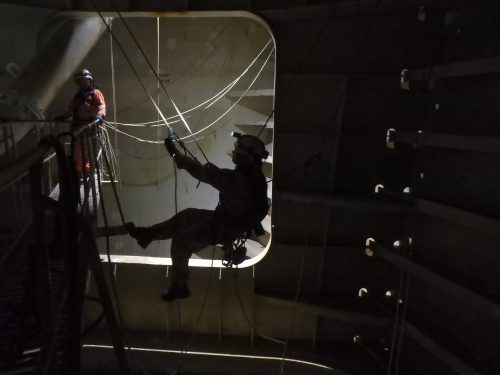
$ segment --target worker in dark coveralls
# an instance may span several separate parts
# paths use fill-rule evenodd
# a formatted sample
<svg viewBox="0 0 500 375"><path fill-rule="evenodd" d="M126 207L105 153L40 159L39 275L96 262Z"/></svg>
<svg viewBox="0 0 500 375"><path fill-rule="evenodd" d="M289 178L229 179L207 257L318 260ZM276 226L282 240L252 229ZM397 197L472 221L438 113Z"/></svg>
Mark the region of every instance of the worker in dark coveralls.
<svg viewBox="0 0 500 375"><path fill-rule="evenodd" d="M242 233L249 233L259 227L268 210L267 195L267 183L262 171L262 162L268 155L263 143L259 138L249 135L240 135L236 133L236 140L232 154L232 161L237 166L233 169L221 169L210 163L203 165L196 160L179 152L170 137L165 140L165 145L179 169L184 169L197 180L207 183L219 191L219 202L215 210L188 208L178 213L168 220L149 227L136 227L132 222L126 225L128 232L144 249L154 240L172 239L171 249L172 267L170 286L162 292L162 299L168 302L189 297L191 293L187 286L188 276L188 262L192 254L210 245L221 244L229 244L241 237Z"/></svg>

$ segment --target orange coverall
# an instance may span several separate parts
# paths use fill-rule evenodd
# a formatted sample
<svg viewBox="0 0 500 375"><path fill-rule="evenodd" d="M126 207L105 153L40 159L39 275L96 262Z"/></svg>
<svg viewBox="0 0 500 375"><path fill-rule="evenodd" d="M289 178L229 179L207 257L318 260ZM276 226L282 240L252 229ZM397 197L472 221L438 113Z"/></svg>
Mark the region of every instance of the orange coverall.
<svg viewBox="0 0 500 375"><path fill-rule="evenodd" d="M79 90L73 97L68 106L67 111L73 114L73 128L78 127L85 123L93 121L96 117L98 115L105 117L106 113L105 99L101 91L96 88L91 87L84 90ZM74 165L76 170L80 173L82 172L82 167L85 159L85 169L88 174L90 171L90 164L88 154L88 145L85 145L85 136L80 136L75 140L74 149ZM82 154L84 155L84 159L82 161Z"/></svg>

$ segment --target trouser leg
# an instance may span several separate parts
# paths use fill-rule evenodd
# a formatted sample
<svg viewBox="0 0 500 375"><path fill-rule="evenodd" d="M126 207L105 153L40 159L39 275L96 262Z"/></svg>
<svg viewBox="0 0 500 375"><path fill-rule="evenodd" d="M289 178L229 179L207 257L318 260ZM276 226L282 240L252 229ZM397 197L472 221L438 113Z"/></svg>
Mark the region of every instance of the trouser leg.
<svg viewBox="0 0 500 375"><path fill-rule="evenodd" d="M196 248L196 239L203 244L212 239L212 223L213 211L200 209L189 208L179 212L171 218L163 222L153 225L149 229L154 237L154 240L166 240L174 237L179 239L184 243L191 242Z"/></svg>
<svg viewBox="0 0 500 375"><path fill-rule="evenodd" d="M186 246L180 243L174 239L171 246L172 270L172 281L179 284L186 285L189 275L189 270L188 263L193 251Z"/></svg>
<svg viewBox="0 0 500 375"><path fill-rule="evenodd" d="M172 238L171 251L172 265L172 281L179 284L186 284L188 279L189 271L188 265L189 259L193 253L198 251L213 243L213 211L189 208L180 212L171 219L153 226L152 231L155 235L155 239L163 239Z"/></svg>
<svg viewBox="0 0 500 375"><path fill-rule="evenodd" d="M174 238L185 245L188 243L192 253L200 250L208 244L213 243L213 211L200 209L189 208L182 211L165 221L154 225L150 227L137 227L132 223L127 223L126 227L130 235L137 240L139 245L145 249L153 240L164 240Z"/></svg>
<svg viewBox="0 0 500 375"><path fill-rule="evenodd" d="M171 252L172 264L172 281L183 284L187 282L189 271L188 267L189 259L193 253L198 251L209 245L214 244L213 223L213 211L200 209L189 208L180 212L164 222L159 223L147 228L131 226L129 231L133 237L137 239L140 246L146 248L152 240L161 240L172 239Z"/></svg>
<svg viewBox="0 0 500 375"><path fill-rule="evenodd" d="M87 140L83 134L75 138L74 149L73 154L74 160L73 160L75 168L81 174L84 166L85 170L88 174L90 171L90 163L88 153L88 147Z"/></svg>
<svg viewBox="0 0 500 375"><path fill-rule="evenodd" d="M154 225L149 228L155 240L164 240L172 238L176 232L176 230L179 226L179 215L182 213L178 213L171 218L167 220L160 223Z"/></svg>

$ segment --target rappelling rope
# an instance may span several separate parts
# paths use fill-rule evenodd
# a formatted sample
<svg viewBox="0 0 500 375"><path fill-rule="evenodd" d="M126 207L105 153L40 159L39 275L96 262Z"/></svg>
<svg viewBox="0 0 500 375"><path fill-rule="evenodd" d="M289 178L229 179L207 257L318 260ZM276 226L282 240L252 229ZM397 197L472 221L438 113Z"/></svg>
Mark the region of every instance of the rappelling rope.
<svg viewBox="0 0 500 375"><path fill-rule="evenodd" d="M98 8L94 0L90 0L97 13L98 13L102 21L105 25L110 34L122 52L126 60L143 89L149 98L151 102L164 122L167 127L171 127L168 121L156 103L152 96L149 92L136 69L132 63L125 50L119 41L116 37L110 26Z"/></svg>
<svg viewBox="0 0 500 375"><path fill-rule="evenodd" d="M212 122L201 129L193 133L189 136L181 137L180 140L185 140L188 138L193 137L203 132L213 126L235 107L252 87L261 74L269 59L274 51L274 48L273 48L260 68L256 75L245 90L231 106L223 113ZM111 127L111 129L124 135L134 139L141 142L153 144L163 143L163 141L157 141L149 140L137 137L128 133L118 129L110 123L105 121L106 124Z"/></svg>
<svg viewBox="0 0 500 375"><path fill-rule="evenodd" d="M109 34L110 46L110 57L111 75L112 93L113 115L113 120L116 124L117 120L117 114L116 91L115 72L114 59L113 38L111 34ZM117 158L116 162L117 170L115 175L118 181L121 181L120 174L119 161ZM115 132L114 139L114 148L118 151L118 134L119 133Z"/></svg>
<svg viewBox="0 0 500 375"><path fill-rule="evenodd" d="M104 224L106 231L106 251L110 276L111 287L115 301L116 312L119 325L119 331L123 342L127 348L139 370L141 372L146 375L151 375L142 365L131 348L126 334L124 330L124 325L119 302L114 274L111 265L112 263L110 251L110 244L108 230L109 225L102 189L100 177L100 168L99 163L97 160L97 147L95 141L96 141L103 147L102 140L96 136L92 138L93 144L93 149L96 165L95 165L98 182L98 186L102 213ZM122 222L125 222L122 209L114 182L114 176L110 173L110 177L114 195L116 199ZM109 171L109 161L104 148L102 154Z"/></svg>
<svg viewBox="0 0 500 375"><path fill-rule="evenodd" d="M180 354L181 356L176 366L172 372L170 372L170 375L177 375L183 363L186 354L189 350L191 346L198 331L201 320L202 315L205 309L206 304L208 297L213 271L213 264L215 255L215 251L216 245L213 245L212 250L212 254L210 268L208 278L206 285L205 291L200 310L198 314L194 329L186 345Z"/></svg>
<svg viewBox="0 0 500 375"><path fill-rule="evenodd" d="M191 136L192 136L196 145L205 159L207 163L210 163L205 153L199 144L194 137L192 132L182 113L181 113L173 99L168 92L163 82L159 77L158 73L145 53L142 47L138 41L135 35L124 18L113 0L111 0L112 5L122 21L133 40L143 56L148 65L150 69L153 73L160 84L164 92L170 101L181 120ZM163 118L166 124L166 119Z"/></svg>
<svg viewBox="0 0 500 375"><path fill-rule="evenodd" d="M106 154L102 141L99 137L95 137L95 138L101 146L103 149L102 155L105 162L107 168L110 174L111 186L112 186L113 194L115 198L117 206L123 226L125 226L126 223L121 203L118 194L115 182L115 178L111 171L108 157Z"/></svg>
<svg viewBox="0 0 500 375"><path fill-rule="evenodd" d="M157 71L160 72L160 26L159 17L156 17L156 21L157 53ZM157 187L158 191L160 190L161 180L160 169L160 165L161 147L157 147L157 154L158 158L156 163L157 167L157 172L158 182ZM159 81L157 81L157 102L160 106L160 94L159 87L160 89ZM160 141L161 137L161 131L159 126L157 132L157 141ZM174 173L176 173L176 167L175 162L173 159L172 161ZM175 193L175 205L176 209L175 213L177 213L177 198ZM177 173L175 175L175 181L177 186ZM158 206L158 214L160 211L162 207ZM157 121L160 120L158 115Z"/></svg>
<svg viewBox="0 0 500 375"><path fill-rule="evenodd" d="M299 274L292 311L292 315L288 329L286 340L286 343L283 350L280 371L281 375L285 373L285 360L288 350L294 318L298 303L304 271L305 256L309 245L308 238L309 224L304 241L304 250L302 254L299 270ZM309 50L301 64L296 74L294 74L290 83L285 90L284 95L288 93L295 79L305 65L319 41L335 17L340 6L340 2L334 9L328 18L320 31L316 40ZM357 51L350 65L350 69L347 75L348 77L350 75L359 59L364 48L371 30L374 24L382 2L382 0L378 0L373 11L371 21L366 29ZM346 85L344 85L337 107L334 109L332 119L334 121L346 95ZM312 211L312 207L315 197L313 196L310 203L309 212ZM326 136L321 143L320 150L323 148L326 141ZM306 181L307 179L308 165L306 162Z"/></svg>
<svg viewBox="0 0 500 375"><path fill-rule="evenodd" d="M147 90L141 80L137 72L127 57L127 60L139 81L147 93L155 107L167 126L169 126L168 122L161 112L151 95ZM111 176L111 181L113 192L115 197L121 220L123 225L126 223L118 194L115 185L114 176ZM208 294L209 282L207 288L201 309L198 318L195 329L189 341L185 352L187 351L193 340L199 325L200 320L205 307ZM110 27L105 20L102 15L97 9L93 0L91 0L94 6L113 37L124 54L126 56L125 52L117 40L114 36ZM103 146L103 155L108 170L112 174L109 161ZM133 355L134 360L142 372L147 373L135 356ZM182 357L173 373L177 373L183 361L183 357ZM122 331L122 335L126 344L130 350L130 346L127 341L125 333ZM172 101L181 118L190 131L189 127L175 105ZM202 149L198 146L200 151L204 156L208 163L208 161ZM211 278L213 261L213 255L209 278ZM117 309L120 321L122 320L118 305ZM102 146L102 141L97 137L94 138L97 140ZM108 251L108 259L110 263L111 259ZM121 322L122 329L123 329L123 323ZM215 245L213 250L215 252ZM115 292L115 299L116 297L116 290Z"/></svg>

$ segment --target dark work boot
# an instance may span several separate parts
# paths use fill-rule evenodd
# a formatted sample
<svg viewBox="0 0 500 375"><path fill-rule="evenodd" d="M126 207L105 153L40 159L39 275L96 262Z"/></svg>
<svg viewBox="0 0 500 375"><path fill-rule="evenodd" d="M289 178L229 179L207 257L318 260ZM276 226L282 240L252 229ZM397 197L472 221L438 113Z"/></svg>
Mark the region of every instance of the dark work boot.
<svg viewBox="0 0 500 375"><path fill-rule="evenodd" d="M140 247L144 249L154 240L154 236L150 228L142 227L136 227L134 223L130 222L125 225L126 229L131 237L135 238Z"/></svg>
<svg viewBox="0 0 500 375"><path fill-rule="evenodd" d="M166 302L170 302L175 300L178 299L184 299L188 298L191 294L190 290L188 289L186 285L173 282L169 287L162 291L161 296L162 300Z"/></svg>

